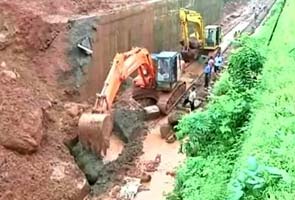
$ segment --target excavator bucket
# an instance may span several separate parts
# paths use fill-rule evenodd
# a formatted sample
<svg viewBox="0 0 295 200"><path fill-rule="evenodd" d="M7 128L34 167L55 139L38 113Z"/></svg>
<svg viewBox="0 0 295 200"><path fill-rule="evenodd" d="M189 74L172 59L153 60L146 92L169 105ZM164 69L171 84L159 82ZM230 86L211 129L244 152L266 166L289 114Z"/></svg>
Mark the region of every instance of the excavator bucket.
<svg viewBox="0 0 295 200"><path fill-rule="evenodd" d="M109 148L110 138L112 131L113 127L113 123L112 118L109 114L83 113L85 114L82 114L79 120L78 126L79 132L79 139L83 146L94 152L98 156L105 156L108 148Z"/></svg>
<svg viewBox="0 0 295 200"><path fill-rule="evenodd" d="M197 40L193 38L190 38L189 45L189 47L187 48L183 48L181 52L181 55L183 59L186 63L196 60L198 58L200 51L200 47L201 47Z"/></svg>

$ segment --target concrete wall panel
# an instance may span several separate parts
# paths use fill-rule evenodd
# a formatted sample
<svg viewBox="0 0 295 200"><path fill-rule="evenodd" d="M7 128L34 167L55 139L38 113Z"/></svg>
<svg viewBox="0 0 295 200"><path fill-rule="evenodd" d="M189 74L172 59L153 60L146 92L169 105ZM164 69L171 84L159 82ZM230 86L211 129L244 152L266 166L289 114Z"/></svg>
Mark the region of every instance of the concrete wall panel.
<svg viewBox="0 0 295 200"><path fill-rule="evenodd" d="M85 74L82 79L75 81L80 81L78 85L82 85L81 92L87 96L92 96L102 88L105 79L110 67L110 64L117 52L123 52L128 50L133 46L138 46L147 48L151 52L158 52L162 50L177 50L179 46L180 35L179 30L178 11L180 7L185 7L191 9L196 10L202 14L206 23L210 24L218 21L222 13L223 4L221 0L160 0L144 5L134 6L119 12L108 15L98 17L96 28L96 31L92 34L94 53L90 63L84 66L84 70Z"/></svg>

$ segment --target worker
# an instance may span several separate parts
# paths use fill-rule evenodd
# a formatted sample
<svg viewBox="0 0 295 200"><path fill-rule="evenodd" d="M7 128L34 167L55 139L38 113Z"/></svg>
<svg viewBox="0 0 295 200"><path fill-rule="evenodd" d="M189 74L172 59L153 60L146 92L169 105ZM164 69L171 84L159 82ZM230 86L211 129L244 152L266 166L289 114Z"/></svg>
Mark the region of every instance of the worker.
<svg viewBox="0 0 295 200"><path fill-rule="evenodd" d="M215 58L212 56L211 55L208 61L208 63L211 63L211 74L214 75L215 71L214 65L215 61Z"/></svg>
<svg viewBox="0 0 295 200"><path fill-rule="evenodd" d="M188 104L186 103L190 103L191 112L192 111L196 110L195 109L195 103L197 96L196 92L196 88L194 87L192 87L191 91L190 91L188 96L186 98L183 104L183 108L184 107Z"/></svg>
<svg viewBox="0 0 295 200"><path fill-rule="evenodd" d="M214 65L214 71L215 73L219 73L223 64L223 58L220 52L218 52L216 56L214 62L215 60Z"/></svg>
<svg viewBox="0 0 295 200"><path fill-rule="evenodd" d="M238 34L236 30L234 33L234 39L236 39Z"/></svg>
<svg viewBox="0 0 295 200"><path fill-rule="evenodd" d="M237 38L240 38L241 36L241 31L239 29L237 32Z"/></svg>
<svg viewBox="0 0 295 200"><path fill-rule="evenodd" d="M257 10L254 14L254 20L256 23L257 18L258 20L258 16L259 14Z"/></svg>
<svg viewBox="0 0 295 200"><path fill-rule="evenodd" d="M205 79L205 83L204 87L207 88L208 88L210 81L212 70L214 62L214 61L211 60L213 59L210 59L204 69Z"/></svg>

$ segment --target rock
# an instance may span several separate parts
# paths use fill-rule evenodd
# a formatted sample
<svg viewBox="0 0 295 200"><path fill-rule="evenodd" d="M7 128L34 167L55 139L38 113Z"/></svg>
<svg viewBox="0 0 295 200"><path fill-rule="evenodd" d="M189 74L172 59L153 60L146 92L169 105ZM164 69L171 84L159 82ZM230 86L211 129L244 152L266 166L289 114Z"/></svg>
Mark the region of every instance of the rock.
<svg viewBox="0 0 295 200"><path fill-rule="evenodd" d="M83 175L79 169L75 164L73 159L65 147L59 150L47 146L45 151L39 151L35 154L29 156L25 156L15 153L0 146L0 157L3 158L3 157L7 158L7 162L1 166L1 169L4 173L1 173L1 189L0 200L11 200L48 199L53 200L68 199L66 200L75 199L83 199L89 192L89 186ZM58 175L60 171L55 168L65 169L63 176ZM63 160L58 160L56 155L60 155ZM6 177L2 179L5 173L7 173ZM52 174L56 177L52 179Z"/></svg>
<svg viewBox="0 0 295 200"><path fill-rule="evenodd" d="M2 66L0 67L5 69L7 67L6 62L2 61L0 66Z"/></svg>
<svg viewBox="0 0 295 200"><path fill-rule="evenodd" d="M0 50L4 50L6 48L10 45L10 42L8 38L9 34L0 33Z"/></svg>
<svg viewBox="0 0 295 200"><path fill-rule="evenodd" d="M174 133L172 133L166 140L166 142L170 144L175 142L176 141L176 137Z"/></svg>
<svg viewBox="0 0 295 200"><path fill-rule="evenodd" d="M241 16L241 13L237 12L235 12L231 14L230 17L232 18L236 18Z"/></svg>
<svg viewBox="0 0 295 200"><path fill-rule="evenodd" d="M151 176L151 175L144 173L143 172L140 178L140 183L146 183L150 182L152 177Z"/></svg>
<svg viewBox="0 0 295 200"><path fill-rule="evenodd" d="M144 107L144 109L146 116L145 118L148 120L155 119L159 117L161 113L159 107L155 105L150 106Z"/></svg>
<svg viewBox="0 0 295 200"><path fill-rule="evenodd" d="M144 128L145 124L143 123L145 118L145 114L144 110L139 110L141 109L135 110L131 110L128 108L121 106L123 107L116 108L113 115L114 117L114 129L122 140L127 143L127 142L131 141L135 132Z"/></svg>
<svg viewBox="0 0 295 200"><path fill-rule="evenodd" d="M18 132L10 132L3 130L2 134L0 134L0 144L9 149L14 150L18 152L23 154L32 153L36 151L40 145L43 135L43 113L41 109L37 108L36 110L29 112L25 113L22 117L18 124L19 128L20 128ZM10 127L5 127L8 128Z"/></svg>
<svg viewBox="0 0 295 200"><path fill-rule="evenodd" d="M199 108L201 106L202 102L201 98L200 100L195 100L194 105L195 103L195 108Z"/></svg>
<svg viewBox="0 0 295 200"><path fill-rule="evenodd" d="M79 96L80 94L78 90L76 89L65 89L64 92L64 94L71 97L75 96Z"/></svg>
<svg viewBox="0 0 295 200"><path fill-rule="evenodd" d="M169 113L168 119L168 123L172 126L174 126L178 124L178 122L182 117L182 116L186 114L185 112L179 111L176 111L172 112L170 115Z"/></svg>
<svg viewBox="0 0 295 200"><path fill-rule="evenodd" d="M167 170L166 175L171 175L169 176L175 177L176 175L177 174L173 171L168 171Z"/></svg>
<svg viewBox="0 0 295 200"><path fill-rule="evenodd" d="M6 78L8 80L16 80L17 76L18 75L14 72L9 70L3 70L0 72L0 76Z"/></svg>
<svg viewBox="0 0 295 200"><path fill-rule="evenodd" d="M78 106L75 106L71 107L67 109L67 113L72 117L74 117L78 116L81 112L81 111Z"/></svg>
<svg viewBox="0 0 295 200"><path fill-rule="evenodd" d="M20 75L16 70L15 68L13 71L18 79L19 77L20 79Z"/></svg>
<svg viewBox="0 0 295 200"><path fill-rule="evenodd" d="M42 108L46 110L52 107L52 105L51 101L47 100L45 100L41 103L43 104L42 107Z"/></svg>
<svg viewBox="0 0 295 200"><path fill-rule="evenodd" d="M111 196L109 197L116 198L117 198L119 193L121 189L122 188L118 185L114 186L111 190L109 195Z"/></svg>
<svg viewBox="0 0 295 200"><path fill-rule="evenodd" d="M160 130L161 138L164 139L165 139L171 134L172 128L169 124L164 124L160 126Z"/></svg>
<svg viewBox="0 0 295 200"><path fill-rule="evenodd" d="M86 106L85 105L71 102L72 103L66 103L64 106L64 107L69 115L72 117L75 117L81 114L84 110Z"/></svg>

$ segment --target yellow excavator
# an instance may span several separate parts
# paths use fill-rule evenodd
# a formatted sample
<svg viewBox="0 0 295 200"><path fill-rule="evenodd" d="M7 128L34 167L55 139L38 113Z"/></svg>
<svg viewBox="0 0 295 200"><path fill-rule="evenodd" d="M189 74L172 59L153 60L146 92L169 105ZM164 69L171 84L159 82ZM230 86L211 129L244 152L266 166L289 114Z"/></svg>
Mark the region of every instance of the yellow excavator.
<svg viewBox="0 0 295 200"><path fill-rule="evenodd" d="M200 13L192 10L185 9L184 7L179 10L179 14L181 29L181 39L180 43L182 47L181 53L183 61L187 63L192 61L197 60L200 55L213 56L220 50L221 36L221 27L218 25L209 25L205 26L204 21Z"/></svg>

